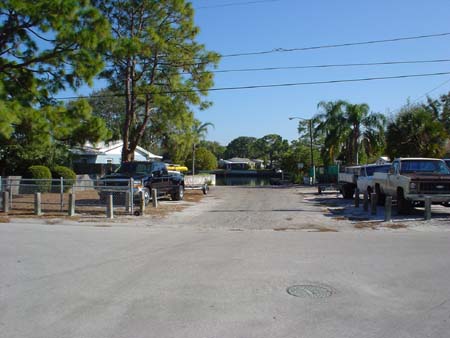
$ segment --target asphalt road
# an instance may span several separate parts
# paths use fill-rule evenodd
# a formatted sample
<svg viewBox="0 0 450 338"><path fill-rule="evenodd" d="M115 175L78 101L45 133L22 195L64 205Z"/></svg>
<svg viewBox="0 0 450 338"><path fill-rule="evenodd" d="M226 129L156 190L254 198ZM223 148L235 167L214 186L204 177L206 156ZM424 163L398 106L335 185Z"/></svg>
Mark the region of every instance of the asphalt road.
<svg viewBox="0 0 450 338"><path fill-rule="evenodd" d="M206 203L185 213L188 219L215 223L208 210L229 210L223 216L228 222L238 220L239 224L226 227L191 223L179 224L181 214L167 220L178 221L173 227L107 227L10 223L0 225L0 337L85 338L184 337L188 338L257 337L343 337L367 338L396 337L450 337L450 232L384 231L311 232L305 231L274 231L265 226L259 231L254 224L268 219L300 218L307 205L299 198L294 205L276 205L276 200L266 207L273 211L258 212L262 190L236 189L236 195L219 192ZM302 284L324 286L332 295L326 298L304 298L292 296L285 291L289 286ZM246 194L247 206L236 205L237 213L229 209L229 195L234 199L242 193ZM279 189L279 201L284 193L296 197L297 191ZM282 208L297 209L280 217Z"/></svg>

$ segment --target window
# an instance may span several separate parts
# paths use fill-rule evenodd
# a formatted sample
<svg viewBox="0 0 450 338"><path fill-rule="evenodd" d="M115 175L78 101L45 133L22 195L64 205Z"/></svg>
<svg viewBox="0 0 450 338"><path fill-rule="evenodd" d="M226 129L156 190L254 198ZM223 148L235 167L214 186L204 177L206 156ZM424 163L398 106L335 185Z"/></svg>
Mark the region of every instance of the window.
<svg viewBox="0 0 450 338"><path fill-rule="evenodd" d="M404 160L402 163L401 172L404 173L427 172L428 173L450 174L449 170L444 161L436 160Z"/></svg>

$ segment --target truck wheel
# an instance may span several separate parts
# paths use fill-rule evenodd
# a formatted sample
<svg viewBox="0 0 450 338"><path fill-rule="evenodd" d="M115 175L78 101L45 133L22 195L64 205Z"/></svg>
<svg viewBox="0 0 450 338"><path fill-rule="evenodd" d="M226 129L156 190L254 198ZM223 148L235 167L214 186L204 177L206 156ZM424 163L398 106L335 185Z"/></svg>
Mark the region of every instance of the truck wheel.
<svg viewBox="0 0 450 338"><path fill-rule="evenodd" d="M354 194L354 188L350 186L346 185L345 184L342 188L343 194L343 198L346 199L352 199Z"/></svg>
<svg viewBox="0 0 450 338"><path fill-rule="evenodd" d="M377 196L377 205L382 206L384 206L385 205L386 195L381 193L379 185L376 185L375 188L375 192Z"/></svg>
<svg viewBox="0 0 450 338"><path fill-rule="evenodd" d="M397 209L399 214L408 214L411 212L412 206L412 205L411 201L406 200L402 189L399 189L397 192Z"/></svg>
<svg viewBox="0 0 450 338"><path fill-rule="evenodd" d="M183 200L184 196L184 187L183 185L179 185L177 188L176 192L171 195L172 200L177 201Z"/></svg>

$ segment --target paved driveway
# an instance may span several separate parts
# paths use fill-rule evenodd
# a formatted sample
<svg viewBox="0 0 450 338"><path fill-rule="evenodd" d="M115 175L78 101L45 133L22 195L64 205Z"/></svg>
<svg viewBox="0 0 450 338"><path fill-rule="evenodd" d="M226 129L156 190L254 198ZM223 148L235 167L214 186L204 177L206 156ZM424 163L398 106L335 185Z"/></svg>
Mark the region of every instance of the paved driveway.
<svg viewBox="0 0 450 338"><path fill-rule="evenodd" d="M265 206L273 211L265 211L259 198L264 190L246 189L247 198L230 202L227 194L234 191L218 189L204 204L187 211L185 220L181 213L151 227L107 227L10 223L0 225L0 337L84 338L89 337L190 337L194 338L251 337L365 337L449 337L450 323L450 232L380 231L313 232L303 231L273 231L267 226L258 227L258 223L289 222L286 218L301 219L303 210L312 206L303 203L297 190L276 189L276 197ZM290 286L300 284L324 286L333 293L327 298L302 298L289 295L285 290ZM224 223L215 224L220 216Z"/></svg>

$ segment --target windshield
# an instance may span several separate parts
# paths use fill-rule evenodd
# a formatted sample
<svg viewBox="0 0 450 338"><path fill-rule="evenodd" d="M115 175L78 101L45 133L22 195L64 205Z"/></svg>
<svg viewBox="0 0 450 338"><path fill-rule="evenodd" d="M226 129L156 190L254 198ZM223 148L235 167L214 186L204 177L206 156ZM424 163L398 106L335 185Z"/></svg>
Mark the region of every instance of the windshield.
<svg viewBox="0 0 450 338"><path fill-rule="evenodd" d="M436 160L405 160L401 162L401 173L409 173L422 172L433 173L446 174L450 174L450 172L444 161Z"/></svg>
<svg viewBox="0 0 450 338"><path fill-rule="evenodd" d="M126 174L149 174L151 171L151 163L144 163L129 162L125 163L122 163L120 167L116 169L115 173Z"/></svg>
<svg viewBox="0 0 450 338"><path fill-rule="evenodd" d="M388 172L391 165L390 164L388 165L382 165L376 166L366 167L366 170L367 176L372 176L377 172L387 173Z"/></svg>

